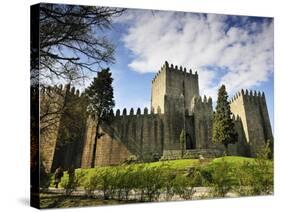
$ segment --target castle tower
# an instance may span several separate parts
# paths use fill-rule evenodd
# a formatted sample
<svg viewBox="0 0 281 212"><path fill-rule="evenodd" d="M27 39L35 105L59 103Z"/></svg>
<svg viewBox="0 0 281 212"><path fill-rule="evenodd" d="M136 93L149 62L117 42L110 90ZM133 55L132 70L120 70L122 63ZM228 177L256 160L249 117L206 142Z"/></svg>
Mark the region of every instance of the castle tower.
<svg viewBox="0 0 281 212"><path fill-rule="evenodd" d="M183 101L184 111L186 110L191 111L191 102L193 97L199 95L198 75L196 71L194 75L191 70L187 72L186 68L170 65L170 67L167 61L165 63L152 81L151 107L156 111L159 107L163 113L165 113L173 108L168 108L164 105L169 105L178 111L182 111L181 105L181 101ZM173 106L165 101L169 101L170 103L174 102Z"/></svg>
<svg viewBox="0 0 281 212"><path fill-rule="evenodd" d="M242 122L243 128L245 135L246 142L252 147L255 148L251 150L253 154L260 146L265 144L269 140L273 141L273 137L267 108L266 101L264 93L248 91L247 89L244 93L243 89L235 95L231 101L230 105L232 113L236 116L238 115Z"/></svg>
<svg viewBox="0 0 281 212"><path fill-rule="evenodd" d="M40 150L45 150L40 153L43 160L43 164L47 172L50 172L60 166L64 168L69 168L72 164L76 167L80 167L80 157L82 152L83 138L85 124L86 106L82 95L80 95L79 91L67 84L63 87L62 85L53 87L43 88L40 91L40 117L42 117L40 120ZM68 162L71 161L71 164Z"/></svg>
<svg viewBox="0 0 281 212"><path fill-rule="evenodd" d="M211 97L207 98L205 95L203 98L195 96L192 100L191 109L191 111L194 117L195 140L195 143L193 144L196 149L207 149L212 147L212 136L213 116L212 101Z"/></svg>

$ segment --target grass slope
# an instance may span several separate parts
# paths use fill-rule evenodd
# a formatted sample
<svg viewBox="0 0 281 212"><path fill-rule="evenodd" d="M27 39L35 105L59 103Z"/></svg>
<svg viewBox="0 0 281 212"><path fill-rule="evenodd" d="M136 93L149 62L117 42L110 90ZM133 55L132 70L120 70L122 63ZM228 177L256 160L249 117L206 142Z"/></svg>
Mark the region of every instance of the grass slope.
<svg viewBox="0 0 281 212"><path fill-rule="evenodd" d="M199 167L199 166L205 170L217 169L216 168L217 166L224 161L228 163L230 166L230 168L234 168L239 165L240 165L244 162L254 163L255 159L251 158L235 156L227 156L223 157L220 157L220 158L200 160L198 159L186 159L178 160L162 161L146 163L141 163L130 165L110 166L104 167L100 167L85 169L76 169L76 174L85 176L84 177L85 180L89 176L90 176L96 172L101 171L105 169L109 169L110 170L115 171L119 169L129 168L133 170L136 170L141 167L148 168L148 169L153 168L168 167L171 169L175 170L175 172L182 173L183 175L188 168L193 167ZM68 177L67 173L65 172L63 179L67 179ZM53 180L52 178L51 186L53 186Z"/></svg>

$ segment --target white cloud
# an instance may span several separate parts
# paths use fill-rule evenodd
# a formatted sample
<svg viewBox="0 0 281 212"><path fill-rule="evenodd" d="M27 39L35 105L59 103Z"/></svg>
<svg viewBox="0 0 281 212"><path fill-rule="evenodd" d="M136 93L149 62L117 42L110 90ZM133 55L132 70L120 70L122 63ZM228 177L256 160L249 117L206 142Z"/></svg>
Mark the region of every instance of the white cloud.
<svg viewBox="0 0 281 212"><path fill-rule="evenodd" d="M268 21L253 21L246 17L231 16L231 22L239 24L229 25L229 17L224 15L207 14L207 15L191 13L157 12L138 10L131 10L124 20L123 18L117 21L128 24L128 30L124 35L122 39L126 48L130 49L134 57L129 66L132 70L142 73L151 72L157 72L165 60L177 65L195 69L199 72L200 88L200 93L215 97L219 85L226 84L229 93L232 94L242 88L249 88L267 80L273 69L273 23ZM212 68L217 67L216 71Z"/></svg>

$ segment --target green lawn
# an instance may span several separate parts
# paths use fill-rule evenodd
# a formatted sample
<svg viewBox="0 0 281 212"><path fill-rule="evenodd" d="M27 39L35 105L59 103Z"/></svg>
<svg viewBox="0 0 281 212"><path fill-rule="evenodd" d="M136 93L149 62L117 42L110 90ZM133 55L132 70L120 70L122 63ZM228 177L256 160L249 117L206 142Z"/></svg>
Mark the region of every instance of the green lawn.
<svg viewBox="0 0 281 212"><path fill-rule="evenodd" d="M76 174L82 174L86 178L96 172L101 170L108 169L116 170L117 169L129 168L129 167L133 170L135 170L141 167L150 168L163 167L169 167L170 169L174 169L176 172L183 173L190 167L197 167L201 166L203 169L208 170L215 169L218 165L224 161L228 163L231 167L235 167L242 164L244 162L254 163L255 159L254 158L250 158L237 156L227 156L223 157L220 157L220 158L200 160L198 159L186 159L178 160L162 161L146 163L141 163L130 165L111 166L105 167L99 167L87 169L76 169ZM68 178L67 173L66 175L65 173L63 178ZM272 165L272 162L269 162L269 165ZM53 185L53 183L50 184Z"/></svg>
<svg viewBox="0 0 281 212"><path fill-rule="evenodd" d="M83 189L88 189L90 185L94 185L94 190L111 189L115 191L126 188L132 189L145 189L150 191L154 188L161 192L167 188L166 182L172 182L176 189L178 184L182 188L189 188L187 182L194 182L193 187L200 187L225 188L225 184L231 189L239 189L240 195L262 195L273 193L273 161L243 157L233 156L226 156L213 159L188 159L164 161L115 166L101 167L86 169L76 169L75 173L77 181L76 188ZM40 203L42 208L84 206L118 204L140 201L139 199L132 201L127 201L127 199L114 200L115 196L110 200L96 199L84 196L76 196L74 195L66 196L61 192L60 194L51 192L47 193L41 193L41 198ZM65 173L59 186L65 188L68 184L69 176ZM254 188L251 191L243 188ZM188 169L193 167L196 169ZM53 182L50 186L53 187Z"/></svg>
<svg viewBox="0 0 281 212"><path fill-rule="evenodd" d="M133 165L131 165L135 168L137 168L141 166L144 166L148 168L164 166L167 166L172 169L179 170L185 170L189 167L195 167L200 165L208 167L209 166L213 167L212 166L222 162L223 160L232 165L238 164L237 165L247 161L247 162L254 163L254 159L252 158L243 157L235 156L224 156L226 157L222 157L213 159L208 159L200 161L199 159L186 159L178 160L162 161L146 163L141 163ZM107 167L96 167L98 168L82 169L77 169L78 172L83 172L89 174L92 172L94 172L99 169L109 168ZM130 165L124 165L120 166L112 166L117 169L122 167L122 168L130 166Z"/></svg>

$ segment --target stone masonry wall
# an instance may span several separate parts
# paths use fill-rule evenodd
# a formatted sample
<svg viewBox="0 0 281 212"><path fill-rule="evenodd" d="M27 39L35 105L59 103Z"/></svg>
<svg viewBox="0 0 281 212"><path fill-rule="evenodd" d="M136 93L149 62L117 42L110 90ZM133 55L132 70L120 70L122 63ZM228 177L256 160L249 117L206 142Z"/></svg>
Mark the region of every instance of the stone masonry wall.
<svg viewBox="0 0 281 212"><path fill-rule="evenodd" d="M65 85L64 87L62 86L56 87L42 88L40 94L40 117L42 117L40 121L40 144L41 158L45 167L49 173L59 166L61 166L66 169L71 166L80 167L81 163L81 156L84 143L83 140L85 129L85 120L86 108L83 102L83 98L80 94L79 91L69 85Z"/></svg>
<svg viewBox="0 0 281 212"><path fill-rule="evenodd" d="M179 97L182 95L184 96L184 101L185 109L189 111L191 111L191 106L190 104L194 96L199 96L199 91L198 76L196 71L194 75L191 70L187 72L186 68L184 68L176 66L174 67L172 63L170 67L166 66L167 67L166 72L166 95L170 96Z"/></svg>
<svg viewBox="0 0 281 212"><path fill-rule="evenodd" d="M212 103L212 99L205 96L204 95L203 101L201 97L194 97L191 105L192 105L191 109L194 115L194 119L195 139L195 148L198 149L204 149L211 148L213 144L212 143L212 130L213 116Z"/></svg>
<svg viewBox="0 0 281 212"><path fill-rule="evenodd" d="M64 102L66 88L62 89L62 87L58 88L57 87L53 88L49 87L40 89L40 118L41 116L40 123L40 157L47 172L51 171L52 166L54 157L58 134L60 123L61 115L59 112L63 106Z"/></svg>
<svg viewBox="0 0 281 212"><path fill-rule="evenodd" d="M152 87L151 106L155 111L159 106L162 112L162 113L166 113L167 108L165 108L165 95L166 95L172 98L179 98L182 94L184 97L184 103L185 107L188 111L192 110L190 104L193 97L199 95L199 91L198 76L196 71L194 75L190 69L188 73L186 68L175 66L173 64L169 65L167 61L165 63L152 81Z"/></svg>
<svg viewBox="0 0 281 212"><path fill-rule="evenodd" d="M98 140L97 149L97 153L95 163L96 166L113 165L119 164L127 160L132 155L145 160L152 157L155 154L162 155L164 139L164 135L163 116L159 110L160 114L148 113L148 109L146 107L142 115L139 108L135 114L132 108L128 114L125 108L120 116L120 110L117 110L112 123L110 125L102 125L102 131L106 134ZM92 166L91 161L92 161L94 134L95 136L95 124L93 120L88 120L88 124L85 142L85 146L83 151L82 166L84 168Z"/></svg>
<svg viewBox="0 0 281 212"><path fill-rule="evenodd" d="M246 90L247 91L242 90L242 91L237 93L231 101L231 110L236 117L237 115L241 118L246 140L251 147L252 156L256 150L267 142L267 140L273 138L268 115L265 99L264 93L250 91Z"/></svg>
<svg viewBox="0 0 281 212"><path fill-rule="evenodd" d="M160 72L159 70L152 81L151 98L151 110L153 110L156 112L157 110L161 110L162 113L164 113L164 98L166 91L166 72L165 65L161 67Z"/></svg>

